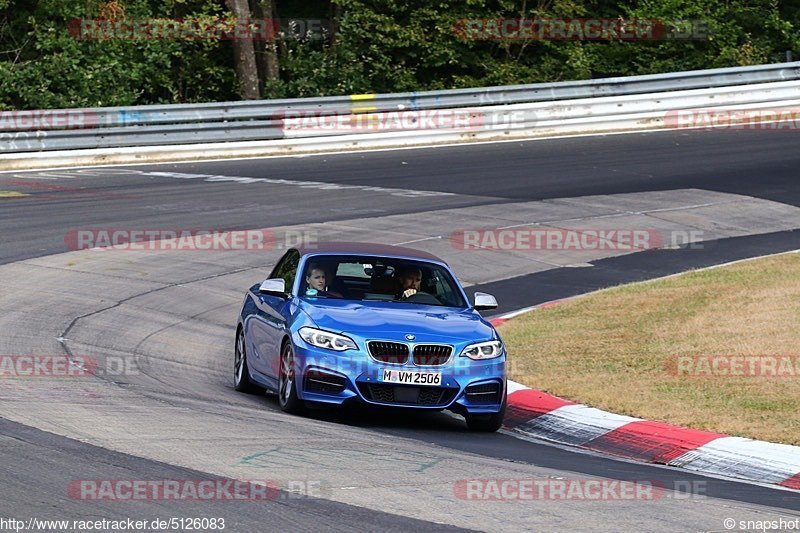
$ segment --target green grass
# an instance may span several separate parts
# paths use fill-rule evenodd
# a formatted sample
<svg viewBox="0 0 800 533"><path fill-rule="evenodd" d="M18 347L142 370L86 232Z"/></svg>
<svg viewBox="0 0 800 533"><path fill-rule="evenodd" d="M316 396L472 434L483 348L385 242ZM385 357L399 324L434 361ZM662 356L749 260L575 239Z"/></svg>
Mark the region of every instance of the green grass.
<svg viewBox="0 0 800 533"><path fill-rule="evenodd" d="M792 253L738 263L730 266L694 272L672 278L617 287L523 315L502 325L500 331L510 351L510 377L524 384L569 399L614 412L740 436L800 445L800 376L715 376L678 374L668 363L677 356L709 357L722 356L787 356L800 359L800 254Z"/></svg>

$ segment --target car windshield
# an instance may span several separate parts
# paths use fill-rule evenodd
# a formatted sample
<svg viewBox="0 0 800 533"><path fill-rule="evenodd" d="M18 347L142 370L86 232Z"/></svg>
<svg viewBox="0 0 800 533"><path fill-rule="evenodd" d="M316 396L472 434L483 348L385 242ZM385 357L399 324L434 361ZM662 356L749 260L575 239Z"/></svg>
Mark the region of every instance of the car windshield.
<svg viewBox="0 0 800 533"><path fill-rule="evenodd" d="M447 269L434 263L423 261L371 256L326 256L312 256L307 262L301 277L300 295L306 298L332 298L362 301L383 301L462 308L466 306L461 290Z"/></svg>

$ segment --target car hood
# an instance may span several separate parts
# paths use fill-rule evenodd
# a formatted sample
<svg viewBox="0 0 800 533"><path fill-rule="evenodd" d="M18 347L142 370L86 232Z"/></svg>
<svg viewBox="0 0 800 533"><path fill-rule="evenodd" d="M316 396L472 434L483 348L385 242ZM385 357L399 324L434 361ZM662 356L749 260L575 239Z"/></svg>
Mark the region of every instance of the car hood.
<svg viewBox="0 0 800 533"><path fill-rule="evenodd" d="M468 309L461 309L393 302L369 301L353 301L321 298L312 300L300 299L299 304L301 308L319 328L335 332L358 336L365 339L406 340L404 335L411 334L416 336L415 342L461 342L491 339L495 337L494 328L475 311Z"/></svg>

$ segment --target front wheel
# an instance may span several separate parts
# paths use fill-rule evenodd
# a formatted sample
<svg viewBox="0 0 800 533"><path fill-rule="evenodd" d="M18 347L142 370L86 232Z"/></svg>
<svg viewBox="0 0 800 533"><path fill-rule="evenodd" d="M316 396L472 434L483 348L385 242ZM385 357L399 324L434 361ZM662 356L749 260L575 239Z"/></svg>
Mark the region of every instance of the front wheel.
<svg viewBox="0 0 800 533"><path fill-rule="evenodd" d="M237 333L235 346L234 361L234 389L240 392L264 394L265 389L252 382L250 378L243 330L240 328Z"/></svg>
<svg viewBox="0 0 800 533"><path fill-rule="evenodd" d="M299 414L303 412L304 405L297 395L297 389L294 356L291 343L287 342L281 353L278 397L280 408L284 411L290 413Z"/></svg>
<svg viewBox="0 0 800 533"><path fill-rule="evenodd" d="M502 427L507 405L507 400L504 398L500 411L497 413L485 415L486 414L471 414L467 413L465 416L465 420L469 430L479 432L496 432Z"/></svg>

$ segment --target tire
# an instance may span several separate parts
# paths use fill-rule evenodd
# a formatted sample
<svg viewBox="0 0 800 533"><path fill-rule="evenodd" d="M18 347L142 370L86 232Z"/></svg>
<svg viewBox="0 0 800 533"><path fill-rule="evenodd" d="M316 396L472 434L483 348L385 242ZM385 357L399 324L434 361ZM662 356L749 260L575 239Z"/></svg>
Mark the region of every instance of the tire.
<svg viewBox="0 0 800 533"><path fill-rule="evenodd" d="M496 413L488 415L475 415L465 414L465 421L470 431L481 432L496 432L502 427L507 405L507 400L504 398L500 411Z"/></svg>
<svg viewBox="0 0 800 533"><path fill-rule="evenodd" d="M266 391L264 388L252 382L249 376L249 368L247 362L247 356L243 331L240 327L237 332L234 354L234 387L236 391L253 394L262 394Z"/></svg>
<svg viewBox="0 0 800 533"><path fill-rule="evenodd" d="M300 414L304 412L304 404L299 398L297 394L297 385L296 381L293 349L291 343L287 342L281 351L279 377L278 398L280 408L287 413Z"/></svg>

